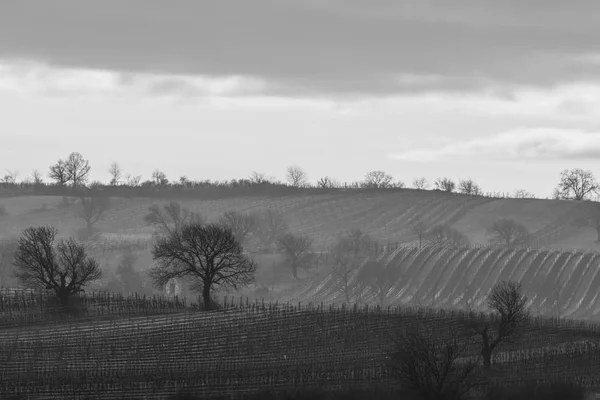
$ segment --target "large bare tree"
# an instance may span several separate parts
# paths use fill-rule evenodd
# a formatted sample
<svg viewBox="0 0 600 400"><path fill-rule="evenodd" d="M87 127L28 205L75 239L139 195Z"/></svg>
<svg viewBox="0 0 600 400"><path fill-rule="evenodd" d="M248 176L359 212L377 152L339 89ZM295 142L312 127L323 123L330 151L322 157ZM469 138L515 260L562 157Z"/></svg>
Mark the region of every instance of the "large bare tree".
<svg viewBox="0 0 600 400"><path fill-rule="evenodd" d="M492 364L492 356L495 349L502 343L519 333L530 318L530 314L526 307L528 299L524 293L521 284L516 281L501 281L492 288L488 296L487 301L488 307L496 316L494 323L490 322L477 322L473 320L471 323L471 327L477 335L481 336L482 344L481 354L483 359L485 369L490 371Z"/></svg>
<svg viewBox="0 0 600 400"><path fill-rule="evenodd" d="M247 213L241 213L233 211L228 211L223 214L219 220L219 223L229 228L233 233L237 241L243 246L247 239L248 235L254 231L258 223L258 218L255 214Z"/></svg>
<svg viewBox="0 0 600 400"><path fill-rule="evenodd" d="M303 187L307 186L308 182L308 175L301 167L297 166L289 166L286 171L286 179L289 184L294 187Z"/></svg>
<svg viewBox="0 0 600 400"><path fill-rule="evenodd" d="M292 273L292 277L294 280L298 279L298 269L302 268L306 269L312 267L313 257L311 250L314 240L308 236L302 236L286 233L286 234L279 236L276 243L277 249L283 253L290 268Z"/></svg>
<svg viewBox="0 0 600 400"><path fill-rule="evenodd" d="M56 241L58 232L55 228L47 226L31 227L24 230L19 238L13 264L16 269L15 276L25 287L42 290L48 290L54 293L62 306L68 306L70 298L75 294L81 292L86 285L100 278L102 274L98 264L93 258L88 257L84 247L71 238L67 240L63 239Z"/></svg>
<svg viewBox="0 0 600 400"><path fill-rule="evenodd" d="M199 213L191 212L186 208L183 207L177 202L172 201L167 204L163 205L162 210L160 206L153 204L148 207L148 213L144 217L144 221L148 226L153 226L158 234L170 234L175 230L180 229L184 224L191 223L204 223L204 219Z"/></svg>
<svg viewBox="0 0 600 400"><path fill-rule="evenodd" d="M83 186L87 182L91 168L89 161L85 160L81 154L77 152L74 152L70 154L65 162L65 166L68 179L72 186L77 188Z"/></svg>
<svg viewBox="0 0 600 400"><path fill-rule="evenodd" d="M362 184L364 188L389 188L394 186L393 181L393 176L383 171L378 170L372 171L367 173Z"/></svg>
<svg viewBox="0 0 600 400"><path fill-rule="evenodd" d="M205 309L211 309L211 292L213 288L222 287L230 287L236 290L241 286L245 286L253 282L256 269L256 264L246 256L241 245L237 242L231 230L219 224L208 224L192 223L183 226L180 230L171 231L167 236L159 238L151 251L156 264L150 270L149 274L155 286L162 289L171 279L187 277L191 279L193 287L201 291Z"/></svg>
<svg viewBox="0 0 600 400"><path fill-rule="evenodd" d="M488 235L492 236L492 243L502 243L509 247L517 246L526 244L529 237L529 233L526 227L509 218L503 218L494 222L487 230Z"/></svg>
<svg viewBox="0 0 600 400"><path fill-rule="evenodd" d="M266 209L260 214L253 233L259 241L260 249L262 251L271 249L278 237L284 234L288 231L289 227L282 213L278 211L270 209Z"/></svg>
<svg viewBox="0 0 600 400"><path fill-rule="evenodd" d="M118 163L117 162L113 162L110 166L108 170L109 173L111 178L110 183L111 186L117 186L121 182L122 174L122 170Z"/></svg>
<svg viewBox="0 0 600 400"><path fill-rule="evenodd" d="M69 181L69 176L65 160L58 160L56 164L50 166L49 171L49 175L48 173L49 178L53 179L58 186L66 186Z"/></svg>
<svg viewBox="0 0 600 400"><path fill-rule="evenodd" d="M574 169L562 171L560 181L555 190L555 194L558 198L567 200L569 199L581 201L587 199L598 191L599 186L593 174L590 170L585 170L577 168Z"/></svg>

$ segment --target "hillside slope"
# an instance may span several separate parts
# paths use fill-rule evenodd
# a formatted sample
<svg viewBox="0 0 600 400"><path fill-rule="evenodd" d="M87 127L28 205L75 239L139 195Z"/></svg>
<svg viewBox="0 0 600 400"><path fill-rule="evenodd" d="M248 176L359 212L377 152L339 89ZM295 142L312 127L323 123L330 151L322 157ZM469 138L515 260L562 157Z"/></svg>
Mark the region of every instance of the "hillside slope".
<svg viewBox="0 0 600 400"><path fill-rule="evenodd" d="M355 227L359 227L384 243L391 242L406 243L417 239L410 227L417 219L423 219L432 224L449 224L467 236L473 244L487 244L486 228L498 218L513 218L527 227L542 246L597 250L596 235L592 229L574 229L568 225L578 210L579 202L530 199L493 199L484 197L449 194L443 192L406 189L396 192L365 193L348 191L335 194L275 197L241 197L216 200L179 200L182 205L202 214L210 220L215 220L225 211L257 211L269 208L281 211L286 217L293 232L310 235L315 238L316 247L322 249L333 240L336 233ZM63 205L61 197L31 197L0 198L0 202L9 214L0 218L0 238L18 235L21 230L29 226L47 224L55 226L66 236L85 226L76 205ZM143 217L152 203L165 204L166 200L142 198L113 198L111 208L97 226L103 232L136 234L149 233L143 222Z"/></svg>

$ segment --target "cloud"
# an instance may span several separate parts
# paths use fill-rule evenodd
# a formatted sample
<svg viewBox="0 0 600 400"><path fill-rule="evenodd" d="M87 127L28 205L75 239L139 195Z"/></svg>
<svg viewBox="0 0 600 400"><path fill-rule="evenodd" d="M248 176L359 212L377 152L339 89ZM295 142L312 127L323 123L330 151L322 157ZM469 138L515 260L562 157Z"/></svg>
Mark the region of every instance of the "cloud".
<svg viewBox="0 0 600 400"><path fill-rule="evenodd" d="M0 57L32 59L60 66L117 71L128 74L143 73L189 75L223 79L234 76L256 82L266 82L257 89L276 95L295 96L378 96L409 92L456 91L478 91L501 87L510 89L522 86L548 87L563 83L598 80L600 71L597 67L600 49L600 2L593 0L555 0L501 1L460 0L450 4L445 0L420 1L416 0L252 0L221 0L215 1L177 0L176 4L159 0L55 0L51 2L28 0L5 0L0 3ZM169 89L186 89L172 81Z"/></svg>
<svg viewBox="0 0 600 400"><path fill-rule="evenodd" d="M403 161L420 162L432 162L465 159L480 159L502 161L533 161L567 159L600 159L600 133L591 133L575 130L544 128L524 128L510 131L491 137L471 140L461 143L449 144L437 149L419 149L391 155L392 159Z"/></svg>

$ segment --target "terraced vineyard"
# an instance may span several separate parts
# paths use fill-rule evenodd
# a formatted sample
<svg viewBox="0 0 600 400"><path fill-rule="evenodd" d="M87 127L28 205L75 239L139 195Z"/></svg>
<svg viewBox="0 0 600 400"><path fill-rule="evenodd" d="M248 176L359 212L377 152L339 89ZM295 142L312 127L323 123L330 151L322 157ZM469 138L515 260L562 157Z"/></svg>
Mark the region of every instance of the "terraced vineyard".
<svg viewBox="0 0 600 400"><path fill-rule="evenodd" d="M223 312L173 314L169 316L107 321L23 330L7 330L0 332L0 391L6 394L19 392L51 399L72 399L91 394L96 398L134 398L163 399L182 387L192 388L198 395L233 395L248 394L265 387L281 389L307 384L334 388L341 383L355 388L398 387L385 362L393 346L390 334L397 328L417 321L443 335L445 326L460 324L465 314L443 311L420 311L410 308L354 310L327 307L251 304L240 308L229 308ZM531 378L555 377L583 382L588 389L597 390L600 386L596 379L600 371L600 346L593 338L599 331L596 326L577 324L553 325L551 320L535 320L522 341L503 348L497 356L494 378L487 385L501 386ZM467 356L476 356L478 351L475 343Z"/></svg>
<svg viewBox="0 0 600 400"><path fill-rule="evenodd" d="M470 303L476 308L482 308L486 295L495 283L510 279L520 281L531 299L529 307L538 312L565 317L600 320L600 299L598 295L600 286L600 253L543 249L512 249L481 246L469 246L461 248L438 246L420 248L413 246L403 246L390 253L381 254L377 259L386 265L384 273L386 282L384 301L387 306L413 303L440 307L461 308ZM341 303L345 301L342 281L331 272L318 277L285 298L290 301L332 302ZM365 260L351 275L350 285L353 289L352 299L371 304L379 303L378 288L361 281L361 277L370 277L370 272L361 270L369 267Z"/></svg>

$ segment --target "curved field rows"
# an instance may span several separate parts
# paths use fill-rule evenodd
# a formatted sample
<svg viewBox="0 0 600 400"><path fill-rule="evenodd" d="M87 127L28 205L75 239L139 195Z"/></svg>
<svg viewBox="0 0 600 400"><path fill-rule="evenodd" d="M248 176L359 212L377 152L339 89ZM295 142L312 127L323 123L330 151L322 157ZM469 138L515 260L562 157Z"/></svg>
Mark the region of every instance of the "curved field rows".
<svg viewBox="0 0 600 400"><path fill-rule="evenodd" d="M600 313L600 254L551 250L514 249L478 247L427 247L420 249L413 247L401 247L392 254L378 256L386 266L387 288L384 305L419 304L462 309L468 300L478 310L485 310L485 299L494 284L501 280L515 279L521 282L531 301L530 307L538 313L557 313L564 317L591 319ZM289 301L343 303L345 299L342 280L330 273L324 277L318 277L288 297ZM349 286L353 289L352 302L357 301L373 304L378 303L377 287L369 286L368 281L359 281L359 277L369 277L368 265L364 261L351 277ZM357 289L364 286L368 289L359 293ZM559 310L551 306L558 302ZM558 295L557 287L562 288Z"/></svg>

